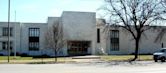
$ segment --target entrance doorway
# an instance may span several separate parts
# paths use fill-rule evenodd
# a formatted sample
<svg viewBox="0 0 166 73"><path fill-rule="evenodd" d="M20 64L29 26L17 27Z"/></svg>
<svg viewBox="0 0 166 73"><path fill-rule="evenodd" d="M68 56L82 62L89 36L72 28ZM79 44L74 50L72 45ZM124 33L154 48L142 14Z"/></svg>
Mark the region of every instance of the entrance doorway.
<svg viewBox="0 0 166 73"><path fill-rule="evenodd" d="M88 51L88 50L90 47L90 41L68 41L68 53L71 57L72 54L72 56L81 55L85 55L89 54Z"/></svg>

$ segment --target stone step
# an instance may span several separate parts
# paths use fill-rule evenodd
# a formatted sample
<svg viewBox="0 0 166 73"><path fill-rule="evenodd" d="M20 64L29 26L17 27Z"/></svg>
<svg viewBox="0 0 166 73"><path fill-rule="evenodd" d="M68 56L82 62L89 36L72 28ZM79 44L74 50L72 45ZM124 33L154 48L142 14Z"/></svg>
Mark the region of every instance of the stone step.
<svg viewBox="0 0 166 73"><path fill-rule="evenodd" d="M75 57L72 57L72 59L100 59L102 57L96 56L79 56Z"/></svg>

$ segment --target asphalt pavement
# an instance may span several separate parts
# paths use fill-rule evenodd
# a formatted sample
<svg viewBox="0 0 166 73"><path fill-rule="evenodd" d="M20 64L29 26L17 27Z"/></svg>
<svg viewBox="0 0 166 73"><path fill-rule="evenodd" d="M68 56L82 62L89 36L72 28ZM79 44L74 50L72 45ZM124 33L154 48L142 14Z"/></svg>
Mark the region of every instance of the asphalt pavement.
<svg viewBox="0 0 166 73"><path fill-rule="evenodd" d="M166 63L162 63L160 62L156 63L152 61L138 61L136 62L131 63L125 62L101 62L85 63L66 63L50 64L0 64L0 73L166 73Z"/></svg>

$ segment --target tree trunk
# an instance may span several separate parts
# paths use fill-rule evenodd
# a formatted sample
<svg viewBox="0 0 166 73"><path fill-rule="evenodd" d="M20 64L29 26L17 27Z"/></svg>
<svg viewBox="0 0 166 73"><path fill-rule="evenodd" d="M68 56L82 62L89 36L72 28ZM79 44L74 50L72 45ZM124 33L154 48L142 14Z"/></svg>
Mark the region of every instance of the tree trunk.
<svg viewBox="0 0 166 73"><path fill-rule="evenodd" d="M41 57L42 61L42 64L44 64L43 57L44 59L43 54L43 50L42 48L41 53L42 59Z"/></svg>
<svg viewBox="0 0 166 73"><path fill-rule="evenodd" d="M136 39L135 40L135 49L134 58L130 61L135 61L138 57L139 45L139 40L141 39L138 38Z"/></svg>
<svg viewBox="0 0 166 73"><path fill-rule="evenodd" d="M57 62L57 51L55 49L54 53L55 55L54 59L55 57L55 62Z"/></svg>

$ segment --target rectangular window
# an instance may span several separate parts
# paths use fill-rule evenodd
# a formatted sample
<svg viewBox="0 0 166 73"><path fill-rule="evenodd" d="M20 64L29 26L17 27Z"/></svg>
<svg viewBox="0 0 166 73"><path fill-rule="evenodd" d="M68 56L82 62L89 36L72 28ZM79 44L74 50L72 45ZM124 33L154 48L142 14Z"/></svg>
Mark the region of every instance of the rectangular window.
<svg viewBox="0 0 166 73"><path fill-rule="evenodd" d="M110 41L111 51L119 51L119 30L111 30L110 37Z"/></svg>
<svg viewBox="0 0 166 73"><path fill-rule="evenodd" d="M39 37L29 37L29 42L39 42Z"/></svg>
<svg viewBox="0 0 166 73"><path fill-rule="evenodd" d="M38 51L39 49L39 42L29 42L29 50L32 51Z"/></svg>
<svg viewBox="0 0 166 73"><path fill-rule="evenodd" d="M39 43L40 29L38 28L29 28L29 50L32 51L38 51L39 49Z"/></svg>
<svg viewBox="0 0 166 73"><path fill-rule="evenodd" d="M8 36L8 27L3 27L2 29L3 33L2 31L2 36ZM10 36L13 36L13 29L14 28L10 27Z"/></svg>
<svg viewBox="0 0 166 73"><path fill-rule="evenodd" d="M100 29L97 29L97 43L100 43Z"/></svg>
<svg viewBox="0 0 166 73"><path fill-rule="evenodd" d="M38 28L29 28L29 37L39 37L40 36L39 32L40 34L40 29Z"/></svg>
<svg viewBox="0 0 166 73"><path fill-rule="evenodd" d="M8 47L8 42L7 41L3 41L2 44L2 48L3 50L7 50L8 49L7 45ZM13 49L13 42L10 42L10 49Z"/></svg>
<svg viewBox="0 0 166 73"><path fill-rule="evenodd" d="M71 55L83 55L88 54L88 50L90 47L90 41L68 41L67 45L68 43L67 48L68 46L68 54Z"/></svg>
<svg viewBox="0 0 166 73"><path fill-rule="evenodd" d="M119 38L119 30L111 30L111 38Z"/></svg>

